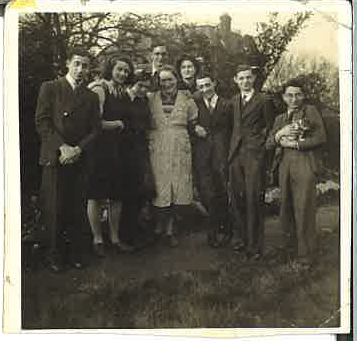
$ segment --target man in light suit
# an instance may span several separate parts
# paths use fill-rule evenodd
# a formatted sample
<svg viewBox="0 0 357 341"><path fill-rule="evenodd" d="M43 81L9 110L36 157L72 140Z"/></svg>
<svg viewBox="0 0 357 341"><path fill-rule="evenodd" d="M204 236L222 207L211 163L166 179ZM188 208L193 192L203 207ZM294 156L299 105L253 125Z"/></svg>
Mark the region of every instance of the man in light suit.
<svg viewBox="0 0 357 341"><path fill-rule="evenodd" d="M235 226L238 237L235 247L236 250L243 251L248 258L258 258L263 254L264 240L264 203L267 162L265 146L266 139L274 121L274 105L265 94L259 92L254 89L254 84L256 77L249 65L239 65L233 80L239 88L239 93L232 98L233 113L233 128L228 157L229 171L230 194Z"/></svg>
<svg viewBox="0 0 357 341"><path fill-rule="evenodd" d="M62 265L60 251L60 238L65 232L70 243L69 262L76 268L82 268L82 250L81 235L85 220L85 180L86 160L89 146L97 134L100 126L99 105L98 97L83 85L88 73L90 60L87 51L80 48L75 48L68 54L67 63L68 72L66 76L56 80L44 82L41 87L38 99L35 117L36 128L41 138L41 153L39 162L43 167L41 190L41 200L47 239L47 260L51 269L56 272L61 270Z"/></svg>
<svg viewBox="0 0 357 341"><path fill-rule="evenodd" d="M266 143L267 149L276 149L273 167L279 169L279 184L282 194L280 212L280 218L285 238L288 253L297 258L298 262L304 265L310 265L316 248L316 176L320 170L319 158L316 154L316 149L326 141L326 135L321 116L317 111L315 107L304 103L305 96L302 83L292 79L283 86L283 99L287 106L287 111L275 119L274 126L270 133Z"/></svg>
<svg viewBox="0 0 357 341"><path fill-rule="evenodd" d="M198 91L194 96L195 101L198 108L198 117L193 140L193 165L199 193L202 202L209 214L209 223L208 240L211 246L215 247L219 246L213 235L213 231L220 227L226 227L228 223L227 168L227 157L232 125L232 112L230 103L217 95L215 89L216 83L210 74L201 73L197 76L196 81Z"/></svg>

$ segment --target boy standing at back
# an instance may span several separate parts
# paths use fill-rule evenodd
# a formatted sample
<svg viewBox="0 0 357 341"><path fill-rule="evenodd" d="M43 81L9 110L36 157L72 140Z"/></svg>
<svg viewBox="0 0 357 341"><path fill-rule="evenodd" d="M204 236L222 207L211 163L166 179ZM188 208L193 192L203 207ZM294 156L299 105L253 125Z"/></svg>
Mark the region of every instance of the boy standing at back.
<svg viewBox="0 0 357 341"><path fill-rule="evenodd" d="M303 103L305 96L302 84L295 80L290 80L283 88L283 99L287 107L287 111L276 118L273 129L269 135L266 145L267 149L276 149L273 167L279 167L279 185L282 193L280 213L280 219L286 239L288 251L293 254L302 265L309 265L316 247L316 174L319 170L315 152L316 148L326 141L326 134L321 117L314 106Z"/></svg>

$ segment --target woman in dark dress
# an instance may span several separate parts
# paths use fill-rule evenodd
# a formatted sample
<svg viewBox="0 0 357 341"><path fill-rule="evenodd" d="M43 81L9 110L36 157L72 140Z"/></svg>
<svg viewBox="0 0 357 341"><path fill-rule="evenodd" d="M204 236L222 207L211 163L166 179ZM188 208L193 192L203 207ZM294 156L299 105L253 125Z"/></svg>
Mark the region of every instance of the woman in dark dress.
<svg viewBox="0 0 357 341"><path fill-rule="evenodd" d="M151 124L151 116L147 95L151 83L151 75L143 70L135 70L134 79L132 85L127 88L127 114L129 118L129 124L127 127L127 144L131 153L128 154L127 173L128 171L126 197L123 202L123 210L121 235L131 244L135 244L136 246L145 245L150 238L150 231L145 224L145 218L149 218L142 213L150 207L150 204L155 195L155 187L150 160L148 135Z"/></svg>
<svg viewBox="0 0 357 341"><path fill-rule="evenodd" d="M101 200L109 199L108 217L110 230L110 238L113 246L120 251L131 251L133 248L121 241L118 234L122 208L122 201L127 195L127 179L128 175L127 166L128 154L130 151L128 144L127 129L129 125L129 119L127 110L128 98L126 91L126 86L130 81L133 74L133 66L130 60L116 56L112 56L106 62L103 73L103 77L108 81L114 91L109 92L104 83L95 85L91 90L98 94L101 107L102 119L102 131L93 147L92 156L89 169L88 200L87 213L93 236L93 244L94 252L99 256L105 256L103 240L101 228Z"/></svg>

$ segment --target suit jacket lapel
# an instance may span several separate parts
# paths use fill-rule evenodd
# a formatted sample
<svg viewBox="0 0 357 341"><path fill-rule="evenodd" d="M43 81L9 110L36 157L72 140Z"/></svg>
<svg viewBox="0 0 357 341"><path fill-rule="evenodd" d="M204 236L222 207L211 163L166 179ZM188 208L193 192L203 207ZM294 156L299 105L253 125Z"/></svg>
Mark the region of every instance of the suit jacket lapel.
<svg viewBox="0 0 357 341"><path fill-rule="evenodd" d="M240 120L242 116L242 110L241 103L240 94L237 94L234 98L234 103L233 101L234 109L234 124L235 126L239 124L240 124Z"/></svg>
<svg viewBox="0 0 357 341"><path fill-rule="evenodd" d="M65 111L72 111L75 101L75 97L74 92L70 84L65 77L63 77L58 81L60 82L61 90L61 91L63 95L63 99L64 103L61 103L64 105L65 109Z"/></svg>
<svg viewBox="0 0 357 341"><path fill-rule="evenodd" d="M204 125L210 125L210 113L203 98L203 96L200 96L197 101L198 106L199 110L199 116L200 114L199 120L200 118L200 123Z"/></svg>
<svg viewBox="0 0 357 341"><path fill-rule="evenodd" d="M238 145L241 138L241 133L240 129L241 123L241 115L242 117L241 107L240 94L238 94L233 97L233 129L231 139L229 157L229 161L232 158Z"/></svg>
<svg viewBox="0 0 357 341"><path fill-rule="evenodd" d="M77 109L77 108L82 106L86 98L85 93L85 87L86 86L82 85L75 91L75 97L73 106L73 110Z"/></svg>
<svg viewBox="0 0 357 341"><path fill-rule="evenodd" d="M66 101L65 105L67 109L67 111L73 111L82 105L84 101L86 96L84 96L85 92L85 86L83 85L79 86L75 91L65 77L60 78L60 82Z"/></svg>
<svg viewBox="0 0 357 341"><path fill-rule="evenodd" d="M255 92L251 98L247 103L245 106L242 111L242 118L243 118L248 115L249 115L259 102L259 97L260 99L259 93ZM241 103L241 100L237 101L240 103Z"/></svg>
<svg viewBox="0 0 357 341"><path fill-rule="evenodd" d="M219 96L216 105L216 106L211 114L211 125L214 126L218 122L221 111L222 101L220 97Z"/></svg>

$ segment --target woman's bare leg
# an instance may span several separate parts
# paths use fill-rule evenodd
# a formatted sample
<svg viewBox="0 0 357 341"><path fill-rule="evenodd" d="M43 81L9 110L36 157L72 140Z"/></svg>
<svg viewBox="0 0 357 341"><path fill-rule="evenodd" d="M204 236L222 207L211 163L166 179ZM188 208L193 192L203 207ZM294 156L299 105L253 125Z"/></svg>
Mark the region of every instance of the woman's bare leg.
<svg viewBox="0 0 357 341"><path fill-rule="evenodd" d="M87 203L87 211L88 219L90 224L91 230L93 237L93 243L96 244L102 244L103 242L101 223L100 215L101 213L101 209L98 201L97 200L89 199Z"/></svg>

